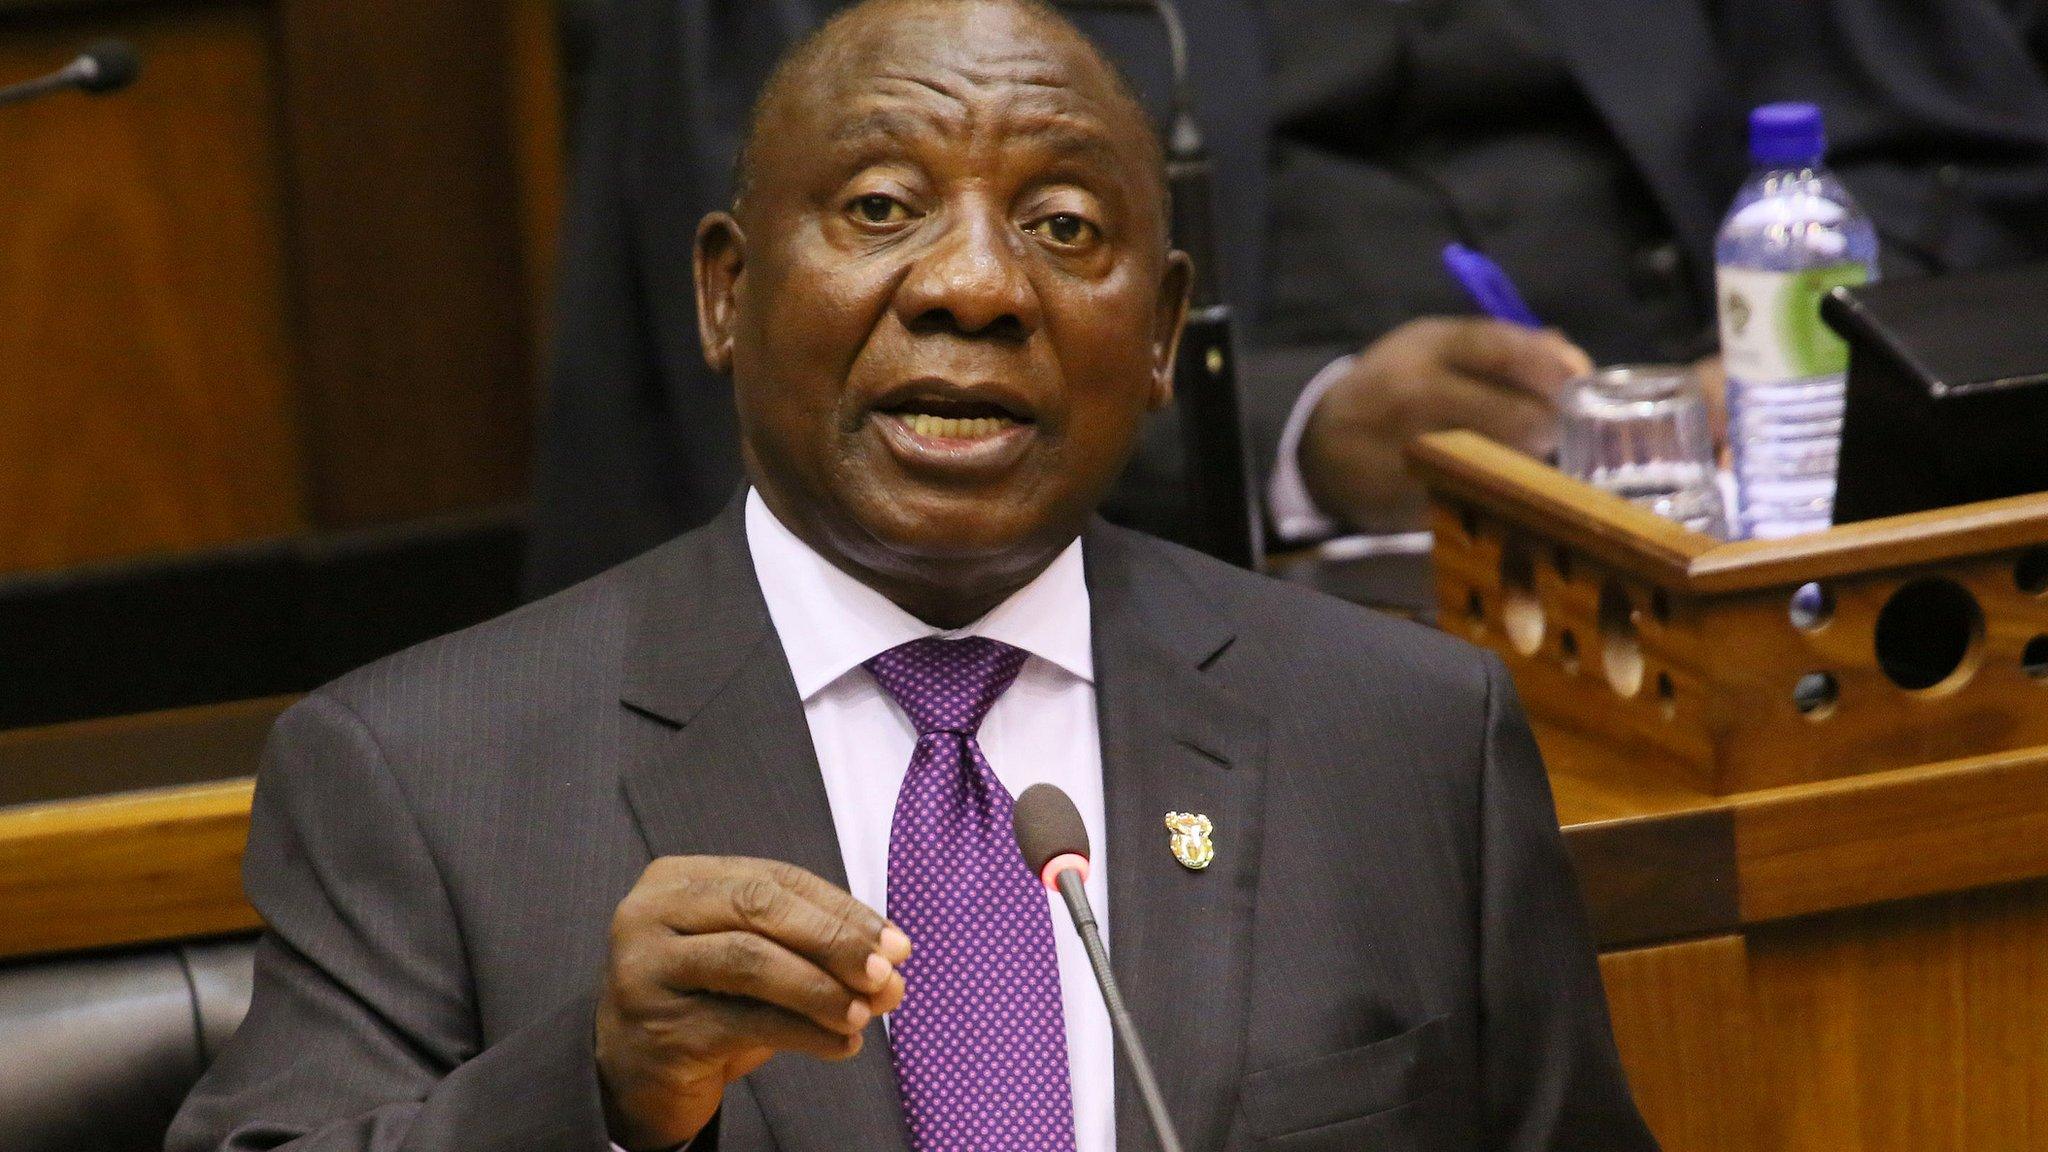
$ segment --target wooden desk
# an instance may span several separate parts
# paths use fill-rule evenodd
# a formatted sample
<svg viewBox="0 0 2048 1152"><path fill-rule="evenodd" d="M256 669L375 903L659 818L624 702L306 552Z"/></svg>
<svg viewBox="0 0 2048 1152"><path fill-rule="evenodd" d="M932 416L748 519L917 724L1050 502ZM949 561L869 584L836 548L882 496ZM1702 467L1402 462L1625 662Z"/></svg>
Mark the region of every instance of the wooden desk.
<svg viewBox="0 0 2048 1152"><path fill-rule="evenodd" d="M0 733L0 881L0 958L208 935L253 928L260 922L241 894L239 867L247 832L253 773L269 725L293 698L273 698ZM121 786L131 791L94 795Z"/></svg>
<svg viewBox="0 0 2048 1152"><path fill-rule="evenodd" d="M4 893L4 914L0 914L0 958L212 935L255 928L261 922L242 896L239 872L254 784L245 779L0 810L0 893Z"/></svg>
<svg viewBox="0 0 2048 1152"><path fill-rule="evenodd" d="M1698 774L1650 756L1619 764L1610 745L1566 725L1537 722L1564 831L1599 939L1616 1033L1639 1103L1668 1152L1862 1152L2048 1148L2048 746L1857 775L1852 764L1820 767L1820 782L1711 795L1685 783ZM1329 564L1298 553L1279 558L1277 575L1382 607L1413 601L1428 572L1405 557Z"/></svg>
<svg viewBox="0 0 2048 1152"><path fill-rule="evenodd" d="M1422 439L1410 459L1431 492L1439 605L1446 625L1500 653L1536 722L1599 935L1617 1033L1645 1113L1669 1150L2036 1149L2048 1143L2048 677L2033 656L2048 632L2048 497L2024 497L1851 525L1786 541L1717 543L1466 432Z"/></svg>

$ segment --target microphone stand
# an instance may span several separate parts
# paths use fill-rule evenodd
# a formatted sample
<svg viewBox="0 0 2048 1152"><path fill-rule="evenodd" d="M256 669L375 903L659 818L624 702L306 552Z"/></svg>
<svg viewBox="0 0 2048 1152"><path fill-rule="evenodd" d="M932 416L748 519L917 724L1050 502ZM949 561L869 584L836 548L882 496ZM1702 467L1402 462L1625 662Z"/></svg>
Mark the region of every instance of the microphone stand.
<svg viewBox="0 0 2048 1152"><path fill-rule="evenodd" d="M85 61L75 60L64 68L35 79L0 89L0 106L25 102L59 91L77 86L84 77L81 67Z"/></svg>
<svg viewBox="0 0 2048 1152"><path fill-rule="evenodd" d="M1171 61L1173 91L1166 145L1168 187L1172 203L1171 231L1175 246L1190 256L1194 265L1194 282L1175 369L1175 399L1181 410L1181 435L1192 516L1202 550L1245 568L1257 570L1264 557L1263 518L1255 493L1236 376L1234 315L1221 293L1212 193L1214 171L1195 115L1184 28L1173 0L1057 0L1068 8L1151 11L1165 26Z"/></svg>
<svg viewBox="0 0 2048 1152"><path fill-rule="evenodd" d="M1182 1146L1150 1064L1116 982L1100 934L1099 926L1088 901L1080 871L1069 868L1057 873L1056 884L1067 905L1083 944L1113 1024L1112 1030L1131 1067L1137 1089L1161 1145L1161 1152L1182 1152Z"/></svg>
<svg viewBox="0 0 2048 1152"><path fill-rule="evenodd" d="M116 91L132 83L140 65L134 47L125 41L103 40L93 44L63 68L38 78L10 86L0 87L0 106L26 102L66 89L75 89L95 95Z"/></svg>

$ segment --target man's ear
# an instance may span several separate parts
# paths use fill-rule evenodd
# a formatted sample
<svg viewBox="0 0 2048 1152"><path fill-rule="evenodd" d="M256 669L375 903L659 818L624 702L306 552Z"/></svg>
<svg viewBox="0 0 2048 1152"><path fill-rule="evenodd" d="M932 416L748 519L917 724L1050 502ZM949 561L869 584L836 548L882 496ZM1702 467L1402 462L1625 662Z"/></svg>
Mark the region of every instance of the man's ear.
<svg viewBox="0 0 2048 1152"><path fill-rule="evenodd" d="M1166 407L1173 398L1176 357L1187 314L1193 279L1193 265L1190 257L1182 251L1172 249L1167 255L1155 309L1153 332L1151 409L1156 410Z"/></svg>
<svg viewBox="0 0 2048 1152"><path fill-rule="evenodd" d="M693 258L698 322L705 361L718 374L731 372L738 283L744 270L745 235L734 217L726 212L713 212L701 220L696 235Z"/></svg>

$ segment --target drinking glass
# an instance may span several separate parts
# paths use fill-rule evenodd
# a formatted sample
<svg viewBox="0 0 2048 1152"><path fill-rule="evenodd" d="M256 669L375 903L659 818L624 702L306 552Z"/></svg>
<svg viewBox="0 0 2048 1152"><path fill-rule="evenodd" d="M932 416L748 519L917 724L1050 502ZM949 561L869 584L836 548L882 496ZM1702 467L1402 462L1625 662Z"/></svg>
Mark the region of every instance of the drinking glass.
<svg viewBox="0 0 2048 1152"><path fill-rule="evenodd" d="M1688 366L1626 365L1603 369L1571 382L1565 395L1559 469L1698 532L1721 538L1727 536L1727 520L1719 486L1709 410L1697 377Z"/></svg>

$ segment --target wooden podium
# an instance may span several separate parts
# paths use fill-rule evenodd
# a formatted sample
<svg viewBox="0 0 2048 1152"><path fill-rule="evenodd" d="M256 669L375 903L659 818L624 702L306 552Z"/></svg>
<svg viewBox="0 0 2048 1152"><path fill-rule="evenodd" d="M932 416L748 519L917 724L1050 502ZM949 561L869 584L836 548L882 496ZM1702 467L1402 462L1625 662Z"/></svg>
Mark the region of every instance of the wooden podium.
<svg viewBox="0 0 2048 1152"><path fill-rule="evenodd" d="M1410 458L1431 493L1441 625L1499 653L1513 673L1547 758L1563 824L1595 919L1618 1038L1642 1107L1669 1151L2048 1149L2048 676L2048 494L1856 524L1790 541L1723 543L1698 535L1467 432L1425 437Z"/></svg>

